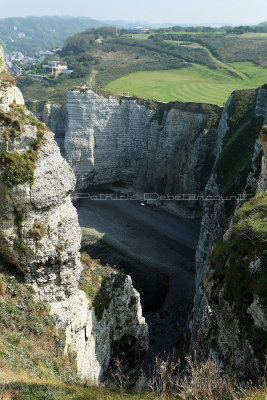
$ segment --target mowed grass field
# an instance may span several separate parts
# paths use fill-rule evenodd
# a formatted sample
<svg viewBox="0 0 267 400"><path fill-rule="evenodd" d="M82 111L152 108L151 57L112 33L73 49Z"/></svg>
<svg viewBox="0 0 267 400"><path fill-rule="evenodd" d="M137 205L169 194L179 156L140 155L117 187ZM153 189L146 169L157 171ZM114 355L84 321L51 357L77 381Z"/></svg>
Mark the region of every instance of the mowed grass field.
<svg viewBox="0 0 267 400"><path fill-rule="evenodd" d="M209 68L198 64L194 64L189 67L175 70L145 71L137 72L124 76L109 83L105 88L115 93L134 95L144 98L150 98L155 97L159 101L167 102L172 101L195 102L208 103L222 105L228 98L232 91L239 89L245 89L257 87L267 82L267 69L249 62L239 62L230 64L229 68L236 72L239 76L234 76L231 71L224 68L219 68L215 70Z"/></svg>

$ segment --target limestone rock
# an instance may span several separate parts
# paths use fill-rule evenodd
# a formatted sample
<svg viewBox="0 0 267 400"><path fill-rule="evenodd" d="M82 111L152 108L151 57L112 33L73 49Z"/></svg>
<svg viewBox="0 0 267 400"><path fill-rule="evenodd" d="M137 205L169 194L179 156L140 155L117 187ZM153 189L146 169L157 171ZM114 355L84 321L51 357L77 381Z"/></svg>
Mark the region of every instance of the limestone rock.
<svg viewBox="0 0 267 400"><path fill-rule="evenodd" d="M21 122L27 120L18 133L7 138L5 132L10 120L3 119L0 124L0 148L2 157L27 157L38 152L34 172L34 181L30 180L8 185L4 179L7 167L1 163L0 174L0 253L24 274L27 284L32 286L38 299L44 300L51 308L51 313L55 316L58 327L63 327L66 333L66 348L71 347L77 354L78 373L82 377L98 383L112 364L114 357L124 356L123 365L132 379L132 385L138 379L143 358L148 345L148 329L142 314L139 295L133 287L130 277L125 277L123 284L117 288L110 284L111 301L101 319L95 316L95 311L85 293L78 288L82 269L80 260L81 232L78 222L77 212L72 203L70 195L75 185L75 176L67 161L61 156L53 134L47 129L43 130L41 141L38 122L25 109L15 111L21 114ZM17 89L15 87L2 88L4 93L2 107L3 112L14 111L14 106L9 104L15 99L22 105L24 100L16 98ZM12 179L20 176L22 170L17 170L11 175ZM129 301L134 297L134 306Z"/></svg>
<svg viewBox="0 0 267 400"><path fill-rule="evenodd" d="M57 137L64 137L67 129L68 122L68 118L66 106L65 104L45 104L43 108L43 113L42 111L41 119L50 129L55 135Z"/></svg>
<svg viewBox="0 0 267 400"><path fill-rule="evenodd" d="M241 380L245 381L252 378L256 382L262 377L262 363L254 353L253 348L246 333L246 329L239 320L239 316L235 313L234 306L230 305L230 300L226 298L223 282L219 294L218 283L212 279L212 275L208 274L209 280L206 275L207 269L210 273L209 256L215 243L222 237L224 241L228 241L233 217L244 201L242 198L236 200L231 210L229 206L229 200L220 195L220 189L218 178L216 174L216 164L220 158L224 145L223 140L229 130L228 121L234 106L234 98L232 94L225 106L219 125L215 165L205 189L206 199L204 203L204 209L199 240L196 255L196 291L194 301L193 317L190 325L191 331L191 352L195 351L201 361L214 356L224 371L227 371ZM264 184L259 188L259 182L264 171L265 162L262 156L262 147L258 139L253 142L254 153L246 168L246 172L243 177L240 193L248 193L253 196L258 191L264 189ZM266 123L267 107L267 90L262 88L256 92L256 105L254 111L255 118L261 118L262 123ZM259 305L256 298L248 308L248 312L252 315L256 327L263 326L264 320L263 313L265 305ZM261 174L259 166L262 157ZM217 201L209 201L209 196Z"/></svg>
<svg viewBox="0 0 267 400"><path fill-rule="evenodd" d="M192 103L154 103L149 106L134 99L124 98L118 100L113 96L106 97L88 89L76 89L68 93L67 100L68 128L65 137L65 156L73 169L77 179L76 192L80 192L88 187L107 183L122 182L131 184L136 191L149 193L153 192L161 196L167 195L192 194L201 196L215 158L215 144L218 130L209 126L207 120L211 115L219 117L220 109L216 106L210 106L206 110L204 106ZM201 199L194 201L162 201L165 205L180 213L193 217L201 215Z"/></svg>
<svg viewBox="0 0 267 400"><path fill-rule="evenodd" d="M266 332L267 332L267 307L260 304L259 298L256 296L253 302L248 308L247 313L252 315L251 316L253 317L254 323L257 328L261 329Z"/></svg>

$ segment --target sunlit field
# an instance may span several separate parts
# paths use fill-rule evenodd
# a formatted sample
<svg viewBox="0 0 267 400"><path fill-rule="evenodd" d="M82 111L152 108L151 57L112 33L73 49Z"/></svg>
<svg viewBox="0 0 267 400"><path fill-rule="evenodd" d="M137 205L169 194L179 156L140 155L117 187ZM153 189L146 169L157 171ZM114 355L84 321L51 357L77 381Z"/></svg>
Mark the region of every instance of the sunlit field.
<svg viewBox="0 0 267 400"><path fill-rule="evenodd" d="M198 65L192 65L191 67L174 70L154 71L145 71L137 72L124 76L109 83L106 88L116 93L134 95L144 98L149 98L156 97L157 100L166 102L171 101L195 102L208 103L223 105L233 90L240 89L257 87L267 82L267 69L249 62L237 62L230 65L237 73L241 72L240 76L234 76L231 72L224 69L220 69L212 70L207 67Z"/></svg>

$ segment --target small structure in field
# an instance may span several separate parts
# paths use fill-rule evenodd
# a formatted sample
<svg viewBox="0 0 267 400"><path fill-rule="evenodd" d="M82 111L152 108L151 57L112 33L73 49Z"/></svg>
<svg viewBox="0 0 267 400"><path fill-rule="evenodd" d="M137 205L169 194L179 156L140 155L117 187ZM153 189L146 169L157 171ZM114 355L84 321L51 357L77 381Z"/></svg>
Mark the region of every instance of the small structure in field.
<svg viewBox="0 0 267 400"><path fill-rule="evenodd" d="M128 33L134 34L143 33L149 33L149 29L148 28L140 27L132 27L134 28L129 28L128 31Z"/></svg>

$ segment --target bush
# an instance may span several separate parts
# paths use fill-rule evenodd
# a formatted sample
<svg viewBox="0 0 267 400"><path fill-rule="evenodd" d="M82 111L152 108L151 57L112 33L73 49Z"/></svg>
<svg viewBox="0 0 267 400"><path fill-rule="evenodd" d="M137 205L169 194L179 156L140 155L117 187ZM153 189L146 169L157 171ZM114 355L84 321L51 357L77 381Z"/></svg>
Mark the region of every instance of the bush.
<svg viewBox="0 0 267 400"><path fill-rule="evenodd" d="M16 153L10 153L4 152L0 153L0 165L3 171L2 175L2 179L5 184L10 188L18 184L28 183L33 186L34 180L34 172L36 164L38 153L33 150L29 150L22 154Z"/></svg>
<svg viewBox="0 0 267 400"><path fill-rule="evenodd" d="M179 398L183 400L201 400L199 399L215 400L232 399L234 392L234 383L228 376L224 376L215 362L209 359L205 362L198 362L196 358L188 357L188 367L186 376L182 380L180 384L180 393Z"/></svg>

